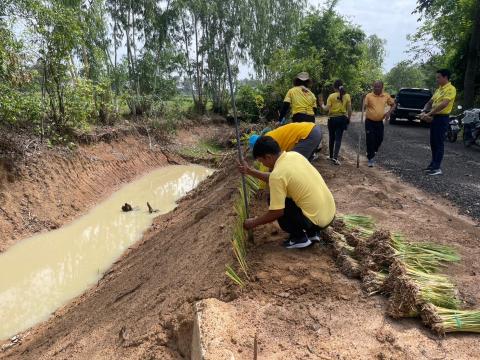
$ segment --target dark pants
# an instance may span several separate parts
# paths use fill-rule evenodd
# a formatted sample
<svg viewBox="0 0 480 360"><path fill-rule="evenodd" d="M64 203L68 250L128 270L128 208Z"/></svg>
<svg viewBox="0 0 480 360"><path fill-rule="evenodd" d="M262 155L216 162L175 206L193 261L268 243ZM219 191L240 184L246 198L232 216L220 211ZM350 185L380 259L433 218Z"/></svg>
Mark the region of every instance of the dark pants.
<svg viewBox="0 0 480 360"><path fill-rule="evenodd" d="M286 197L285 204L284 215L278 219L278 223L283 231L288 233L294 237L302 237L306 232L308 236L313 234L321 229L318 226L314 224L305 216L300 208L296 204L292 199Z"/></svg>
<svg viewBox="0 0 480 360"><path fill-rule="evenodd" d="M312 129L310 133L306 138L299 141L292 150L299 153L309 160L312 159L315 152L318 149L322 139L322 133L320 125L315 125Z"/></svg>
<svg viewBox="0 0 480 360"><path fill-rule="evenodd" d="M365 123L367 153L368 160L373 159L380 148L384 138L384 126L383 121L374 121L367 119Z"/></svg>
<svg viewBox="0 0 480 360"><path fill-rule="evenodd" d="M435 170L440 169L441 165L444 155L444 144L446 133L448 129L449 121L449 115L435 115L431 124L430 131L430 141L432 156L432 160L430 164L430 167Z"/></svg>
<svg viewBox="0 0 480 360"><path fill-rule="evenodd" d="M297 113L292 116L292 122L296 123L301 122L310 122L315 123L315 116L301 113Z"/></svg>
<svg viewBox="0 0 480 360"><path fill-rule="evenodd" d="M343 133L347 128L348 124L348 118L345 116L341 116L339 117L333 117L328 119L329 141L329 152L330 158L337 159L340 151Z"/></svg>

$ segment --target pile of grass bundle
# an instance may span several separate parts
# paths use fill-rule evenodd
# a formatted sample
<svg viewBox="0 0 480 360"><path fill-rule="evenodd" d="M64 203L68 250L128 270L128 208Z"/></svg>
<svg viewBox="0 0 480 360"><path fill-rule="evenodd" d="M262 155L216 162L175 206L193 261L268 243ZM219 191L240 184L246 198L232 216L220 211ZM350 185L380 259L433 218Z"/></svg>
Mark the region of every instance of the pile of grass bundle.
<svg viewBox="0 0 480 360"><path fill-rule="evenodd" d="M337 257L336 262L336 264L342 273L348 277L353 278L360 279L362 271L359 262L353 258L345 254L341 254Z"/></svg>
<svg viewBox="0 0 480 360"><path fill-rule="evenodd" d="M457 332L469 332L480 333L480 310L456 310L448 309L429 304L424 304L421 309L421 314L423 322L428 326L436 333L440 335L445 335L446 333Z"/></svg>
<svg viewBox="0 0 480 360"><path fill-rule="evenodd" d="M390 268L390 271L383 285L382 290L386 293L390 293L389 305L387 311L389 315L395 318L410 317L414 317L418 316L420 308L423 304L430 303L436 306L452 309L459 309L460 302L457 296L455 287L447 276L442 275L427 273L411 268L406 265L401 260L396 260Z"/></svg>
<svg viewBox="0 0 480 360"><path fill-rule="evenodd" d="M237 260L238 264L246 279L249 280L248 267L246 260L247 252L247 233L243 227L244 222L247 217L247 210L245 202L245 198L242 185L240 183L239 190L239 194L234 204L234 209L237 216L237 219L233 229L232 240L231 240L233 252ZM247 200L251 199L259 189L259 183L254 177L246 176ZM242 287L246 284L244 282L241 278L235 271L231 265L227 265L225 273L234 283Z"/></svg>

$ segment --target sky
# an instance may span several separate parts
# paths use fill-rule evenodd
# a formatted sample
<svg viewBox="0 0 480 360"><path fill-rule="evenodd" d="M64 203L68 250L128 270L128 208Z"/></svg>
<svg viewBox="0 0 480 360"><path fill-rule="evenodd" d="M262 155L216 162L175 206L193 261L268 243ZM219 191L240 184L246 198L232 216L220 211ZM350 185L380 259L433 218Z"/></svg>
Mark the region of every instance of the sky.
<svg viewBox="0 0 480 360"><path fill-rule="evenodd" d="M336 8L337 12L347 17L352 23L360 25L367 35L375 34L381 38L387 40L386 47L387 54L383 68L387 71L389 70L397 63L410 57L405 52L408 48L407 35L414 33L419 25L417 22L418 15L412 13L416 6L416 0L340 0ZM309 0L310 5L317 6L325 3L324 1L316 0Z"/></svg>
<svg viewBox="0 0 480 360"><path fill-rule="evenodd" d="M419 23L417 23L418 15L412 13L416 6L416 0L340 0L336 8L337 12L344 16L353 23L361 26L367 35L375 34L386 41L386 56L383 70L388 71L396 64L401 61L410 58L406 51L409 45L407 35L415 33ZM252 71L249 65L240 65L240 77L247 77ZM319 0L308 0L310 4L315 7L325 4L325 1Z"/></svg>

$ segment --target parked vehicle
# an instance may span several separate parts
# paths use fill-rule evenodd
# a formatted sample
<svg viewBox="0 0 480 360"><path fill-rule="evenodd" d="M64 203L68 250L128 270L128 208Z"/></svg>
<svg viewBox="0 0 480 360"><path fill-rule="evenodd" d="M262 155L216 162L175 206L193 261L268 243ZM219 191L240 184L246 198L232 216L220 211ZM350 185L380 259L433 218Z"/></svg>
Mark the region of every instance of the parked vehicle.
<svg viewBox="0 0 480 360"><path fill-rule="evenodd" d="M414 121L422 111L427 103L432 97L432 93L429 89L409 88L402 88L395 97L396 103L396 109L392 113L390 119L390 124L396 124L398 119L405 119L409 121Z"/></svg>
<svg viewBox="0 0 480 360"><path fill-rule="evenodd" d="M480 146L480 109L472 109L464 112L462 121L463 125L463 132L464 130L463 139L464 145L467 147L474 145Z"/></svg>
<svg viewBox="0 0 480 360"><path fill-rule="evenodd" d="M447 132L447 138L449 142L454 143L457 141L458 135L462 129L463 128L463 124L462 119L464 115L464 111L462 113L455 115L450 116L450 120L449 125ZM462 106L458 106L458 110L462 110Z"/></svg>

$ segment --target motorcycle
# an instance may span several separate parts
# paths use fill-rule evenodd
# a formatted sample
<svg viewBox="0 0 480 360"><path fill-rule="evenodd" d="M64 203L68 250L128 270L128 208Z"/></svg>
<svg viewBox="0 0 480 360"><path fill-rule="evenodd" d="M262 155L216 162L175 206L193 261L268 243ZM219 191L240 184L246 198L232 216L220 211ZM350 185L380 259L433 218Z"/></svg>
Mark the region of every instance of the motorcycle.
<svg viewBox="0 0 480 360"><path fill-rule="evenodd" d="M450 119L448 128L447 132L447 136L446 136L449 142L454 143L457 141L458 135L462 129L463 125L462 120L464 113L461 113L461 114L450 116ZM458 106L458 110L462 110L463 108L462 106Z"/></svg>

